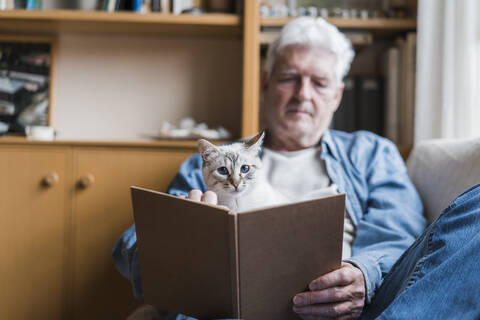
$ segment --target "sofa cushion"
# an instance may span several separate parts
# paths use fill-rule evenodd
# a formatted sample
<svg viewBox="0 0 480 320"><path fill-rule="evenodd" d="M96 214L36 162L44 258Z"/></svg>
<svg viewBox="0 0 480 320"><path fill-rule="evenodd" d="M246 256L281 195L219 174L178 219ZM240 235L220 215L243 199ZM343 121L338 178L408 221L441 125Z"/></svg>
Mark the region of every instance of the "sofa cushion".
<svg viewBox="0 0 480 320"><path fill-rule="evenodd" d="M408 159L407 164L408 172L419 193L423 203L426 217L430 223L436 219L447 205L459 195L470 187L480 182L480 138L464 140L449 140L445 139L425 141L415 147Z"/></svg>

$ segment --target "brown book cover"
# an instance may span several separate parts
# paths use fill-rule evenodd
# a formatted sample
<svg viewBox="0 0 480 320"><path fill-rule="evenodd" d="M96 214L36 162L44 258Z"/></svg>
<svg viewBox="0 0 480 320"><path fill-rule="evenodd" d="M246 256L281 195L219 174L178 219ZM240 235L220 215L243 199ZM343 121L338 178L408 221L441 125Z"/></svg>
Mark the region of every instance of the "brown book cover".
<svg viewBox="0 0 480 320"><path fill-rule="evenodd" d="M309 283L319 276L340 267L345 203L344 194L234 214L225 208L180 198L156 191L131 187L140 265L145 302L154 306L158 309L181 313L199 319L240 318L245 319L299 319L292 310L292 299L295 294L306 290Z"/></svg>

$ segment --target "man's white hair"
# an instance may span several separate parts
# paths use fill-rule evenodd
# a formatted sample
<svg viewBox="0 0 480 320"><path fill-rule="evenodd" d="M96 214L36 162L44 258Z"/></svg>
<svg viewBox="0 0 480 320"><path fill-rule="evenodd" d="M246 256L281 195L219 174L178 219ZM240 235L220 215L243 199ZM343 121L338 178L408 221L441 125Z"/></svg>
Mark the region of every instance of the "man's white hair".
<svg viewBox="0 0 480 320"><path fill-rule="evenodd" d="M332 52L336 58L336 64L334 68L336 79L338 84L342 82L344 76L348 73L350 66L355 54L349 39L333 25L329 23L322 18L304 17L300 17L289 22L282 30L279 36L269 47L265 64L265 70L269 79L271 76L275 63L277 57L285 47L293 45L313 47L320 47Z"/></svg>

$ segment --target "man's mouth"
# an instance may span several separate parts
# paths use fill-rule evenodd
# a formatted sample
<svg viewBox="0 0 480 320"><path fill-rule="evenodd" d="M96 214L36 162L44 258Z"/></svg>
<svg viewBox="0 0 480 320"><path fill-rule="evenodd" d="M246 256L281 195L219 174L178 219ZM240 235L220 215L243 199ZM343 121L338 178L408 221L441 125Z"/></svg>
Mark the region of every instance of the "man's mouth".
<svg viewBox="0 0 480 320"><path fill-rule="evenodd" d="M296 114L294 115L299 114L297 115L304 114L310 116L311 116L311 113L305 110L297 109L290 109L292 110L287 110L287 114Z"/></svg>

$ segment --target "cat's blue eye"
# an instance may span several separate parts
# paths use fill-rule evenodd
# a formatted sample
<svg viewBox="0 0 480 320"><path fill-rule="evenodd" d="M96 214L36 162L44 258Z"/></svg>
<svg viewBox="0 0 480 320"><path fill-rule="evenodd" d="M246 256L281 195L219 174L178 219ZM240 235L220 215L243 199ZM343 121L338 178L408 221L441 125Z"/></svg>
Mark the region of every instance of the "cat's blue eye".
<svg viewBox="0 0 480 320"><path fill-rule="evenodd" d="M249 165L242 165L241 168L241 173L246 173L248 172L250 168L249 169Z"/></svg>
<svg viewBox="0 0 480 320"><path fill-rule="evenodd" d="M227 175L228 173L228 169L225 167L221 167L217 169L217 172L222 175Z"/></svg>

